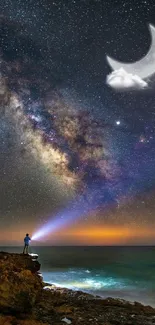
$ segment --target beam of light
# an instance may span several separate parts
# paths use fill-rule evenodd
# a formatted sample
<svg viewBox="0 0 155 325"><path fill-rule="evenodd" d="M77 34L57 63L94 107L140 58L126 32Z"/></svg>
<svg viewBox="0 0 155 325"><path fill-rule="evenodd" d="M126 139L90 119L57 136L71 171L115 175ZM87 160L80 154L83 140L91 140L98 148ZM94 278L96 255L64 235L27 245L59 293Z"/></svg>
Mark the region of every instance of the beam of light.
<svg viewBox="0 0 155 325"><path fill-rule="evenodd" d="M95 187L93 183L93 185L89 187L85 196L78 196L74 201L70 202L68 206L57 214L54 218L50 216L48 221L40 228L33 234L31 239L34 241L39 241L47 236L51 233L53 233L58 230L73 223L78 219L87 215L100 207L105 209L111 207L115 205L118 206L118 200L122 204L129 200L133 200L136 195L140 194L146 181L146 177L141 178L140 182L140 172L136 175L135 179L131 178L123 179L123 181L118 183L118 187L115 188L115 186L111 189L108 183L103 185L103 180L99 181ZM144 177L146 172L145 168L146 168L143 164L143 175Z"/></svg>
<svg viewBox="0 0 155 325"><path fill-rule="evenodd" d="M75 202L71 202L73 203L68 207L59 213L58 213L54 219L49 219L49 221L35 233L33 234L32 239L33 240L38 240L61 228L68 225L68 224L72 222L78 218L88 213L92 210L93 207L88 205L86 207L86 203L84 200L80 200L80 203L75 205Z"/></svg>
<svg viewBox="0 0 155 325"><path fill-rule="evenodd" d="M87 194L87 198L84 196L80 196L75 200L70 203L68 207L57 214L55 218L49 218L49 221L33 234L31 239L34 241L37 241L55 231L71 223L72 223L81 217L88 214L94 210L98 207L102 205L105 209L109 204L116 204L116 202L114 199L107 190L105 190L104 197L104 204L103 201L103 192L101 198L98 194L98 197L95 191L91 190ZM91 194L91 200L87 199Z"/></svg>
<svg viewBox="0 0 155 325"><path fill-rule="evenodd" d="M148 171L147 164L142 162L141 167L137 172L138 173L134 172L134 179L132 173L133 168L130 168L131 177L127 177L122 179L118 181L118 186L113 186L112 190L107 182L106 186L102 178L101 183L98 179L96 187L93 182L87 191L86 195L81 196L79 195L76 199L69 203L67 207L61 211L54 217L50 216L48 221L32 235L32 240L37 241L42 239L40 238L44 238L50 234L64 227L73 223L78 219L87 215L94 210L100 207L103 208L107 208L114 204L118 205L118 201L122 203L132 199L142 192L145 184L147 181ZM143 171L143 177L141 177L141 168ZM153 180L154 181L153 175L151 175ZM152 170L148 172L151 174Z"/></svg>

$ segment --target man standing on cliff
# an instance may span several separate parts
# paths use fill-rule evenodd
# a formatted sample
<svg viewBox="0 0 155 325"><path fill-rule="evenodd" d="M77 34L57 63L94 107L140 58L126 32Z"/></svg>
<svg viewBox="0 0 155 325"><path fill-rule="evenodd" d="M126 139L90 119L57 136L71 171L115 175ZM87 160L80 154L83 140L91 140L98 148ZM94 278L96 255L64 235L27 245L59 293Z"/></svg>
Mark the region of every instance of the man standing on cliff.
<svg viewBox="0 0 155 325"><path fill-rule="evenodd" d="M26 234L26 237L24 239L24 243L25 243L24 247L23 254L28 254L29 243L31 239L29 236L29 234Z"/></svg>

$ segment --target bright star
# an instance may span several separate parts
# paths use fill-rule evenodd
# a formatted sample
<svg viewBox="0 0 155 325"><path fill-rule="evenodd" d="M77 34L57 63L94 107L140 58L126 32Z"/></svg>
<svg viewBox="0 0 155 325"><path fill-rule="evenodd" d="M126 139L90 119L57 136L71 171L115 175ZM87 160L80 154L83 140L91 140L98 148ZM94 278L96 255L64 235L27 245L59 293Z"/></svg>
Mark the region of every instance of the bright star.
<svg viewBox="0 0 155 325"><path fill-rule="evenodd" d="M116 121L116 125L120 125L120 121Z"/></svg>

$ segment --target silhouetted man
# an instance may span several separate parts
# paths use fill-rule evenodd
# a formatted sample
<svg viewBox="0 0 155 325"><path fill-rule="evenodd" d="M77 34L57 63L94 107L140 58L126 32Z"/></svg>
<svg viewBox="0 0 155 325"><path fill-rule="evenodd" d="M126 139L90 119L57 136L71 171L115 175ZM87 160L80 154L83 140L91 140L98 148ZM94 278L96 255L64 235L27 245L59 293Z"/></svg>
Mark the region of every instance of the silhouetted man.
<svg viewBox="0 0 155 325"><path fill-rule="evenodd" d="M29 234L26 234L26 237L24 239L24 243L25 243L24 247L23 254L28 254L29 243L31 239L29 236Z"/></svg>

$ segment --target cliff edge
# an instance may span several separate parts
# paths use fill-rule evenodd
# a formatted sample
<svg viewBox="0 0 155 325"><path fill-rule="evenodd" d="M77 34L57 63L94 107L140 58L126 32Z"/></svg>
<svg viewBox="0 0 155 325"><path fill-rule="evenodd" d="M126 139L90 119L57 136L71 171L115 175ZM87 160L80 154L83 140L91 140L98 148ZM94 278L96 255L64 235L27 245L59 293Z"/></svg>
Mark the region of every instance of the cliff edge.
<svg viewBox="0 0 155 325"><path fill-rule="evenodd" d="M0 325L61 325L65 324L80 325L150 325L155 324L155 309L149 306L144 306L137 302L132 304L124 300L109 298L105 299L81 292L82 291L74 291L63 288L58 288L53 285L48 285L44 283L39 273L40 265L37 259L37 255L12 254L4 252L0 252Z"/></svg>

